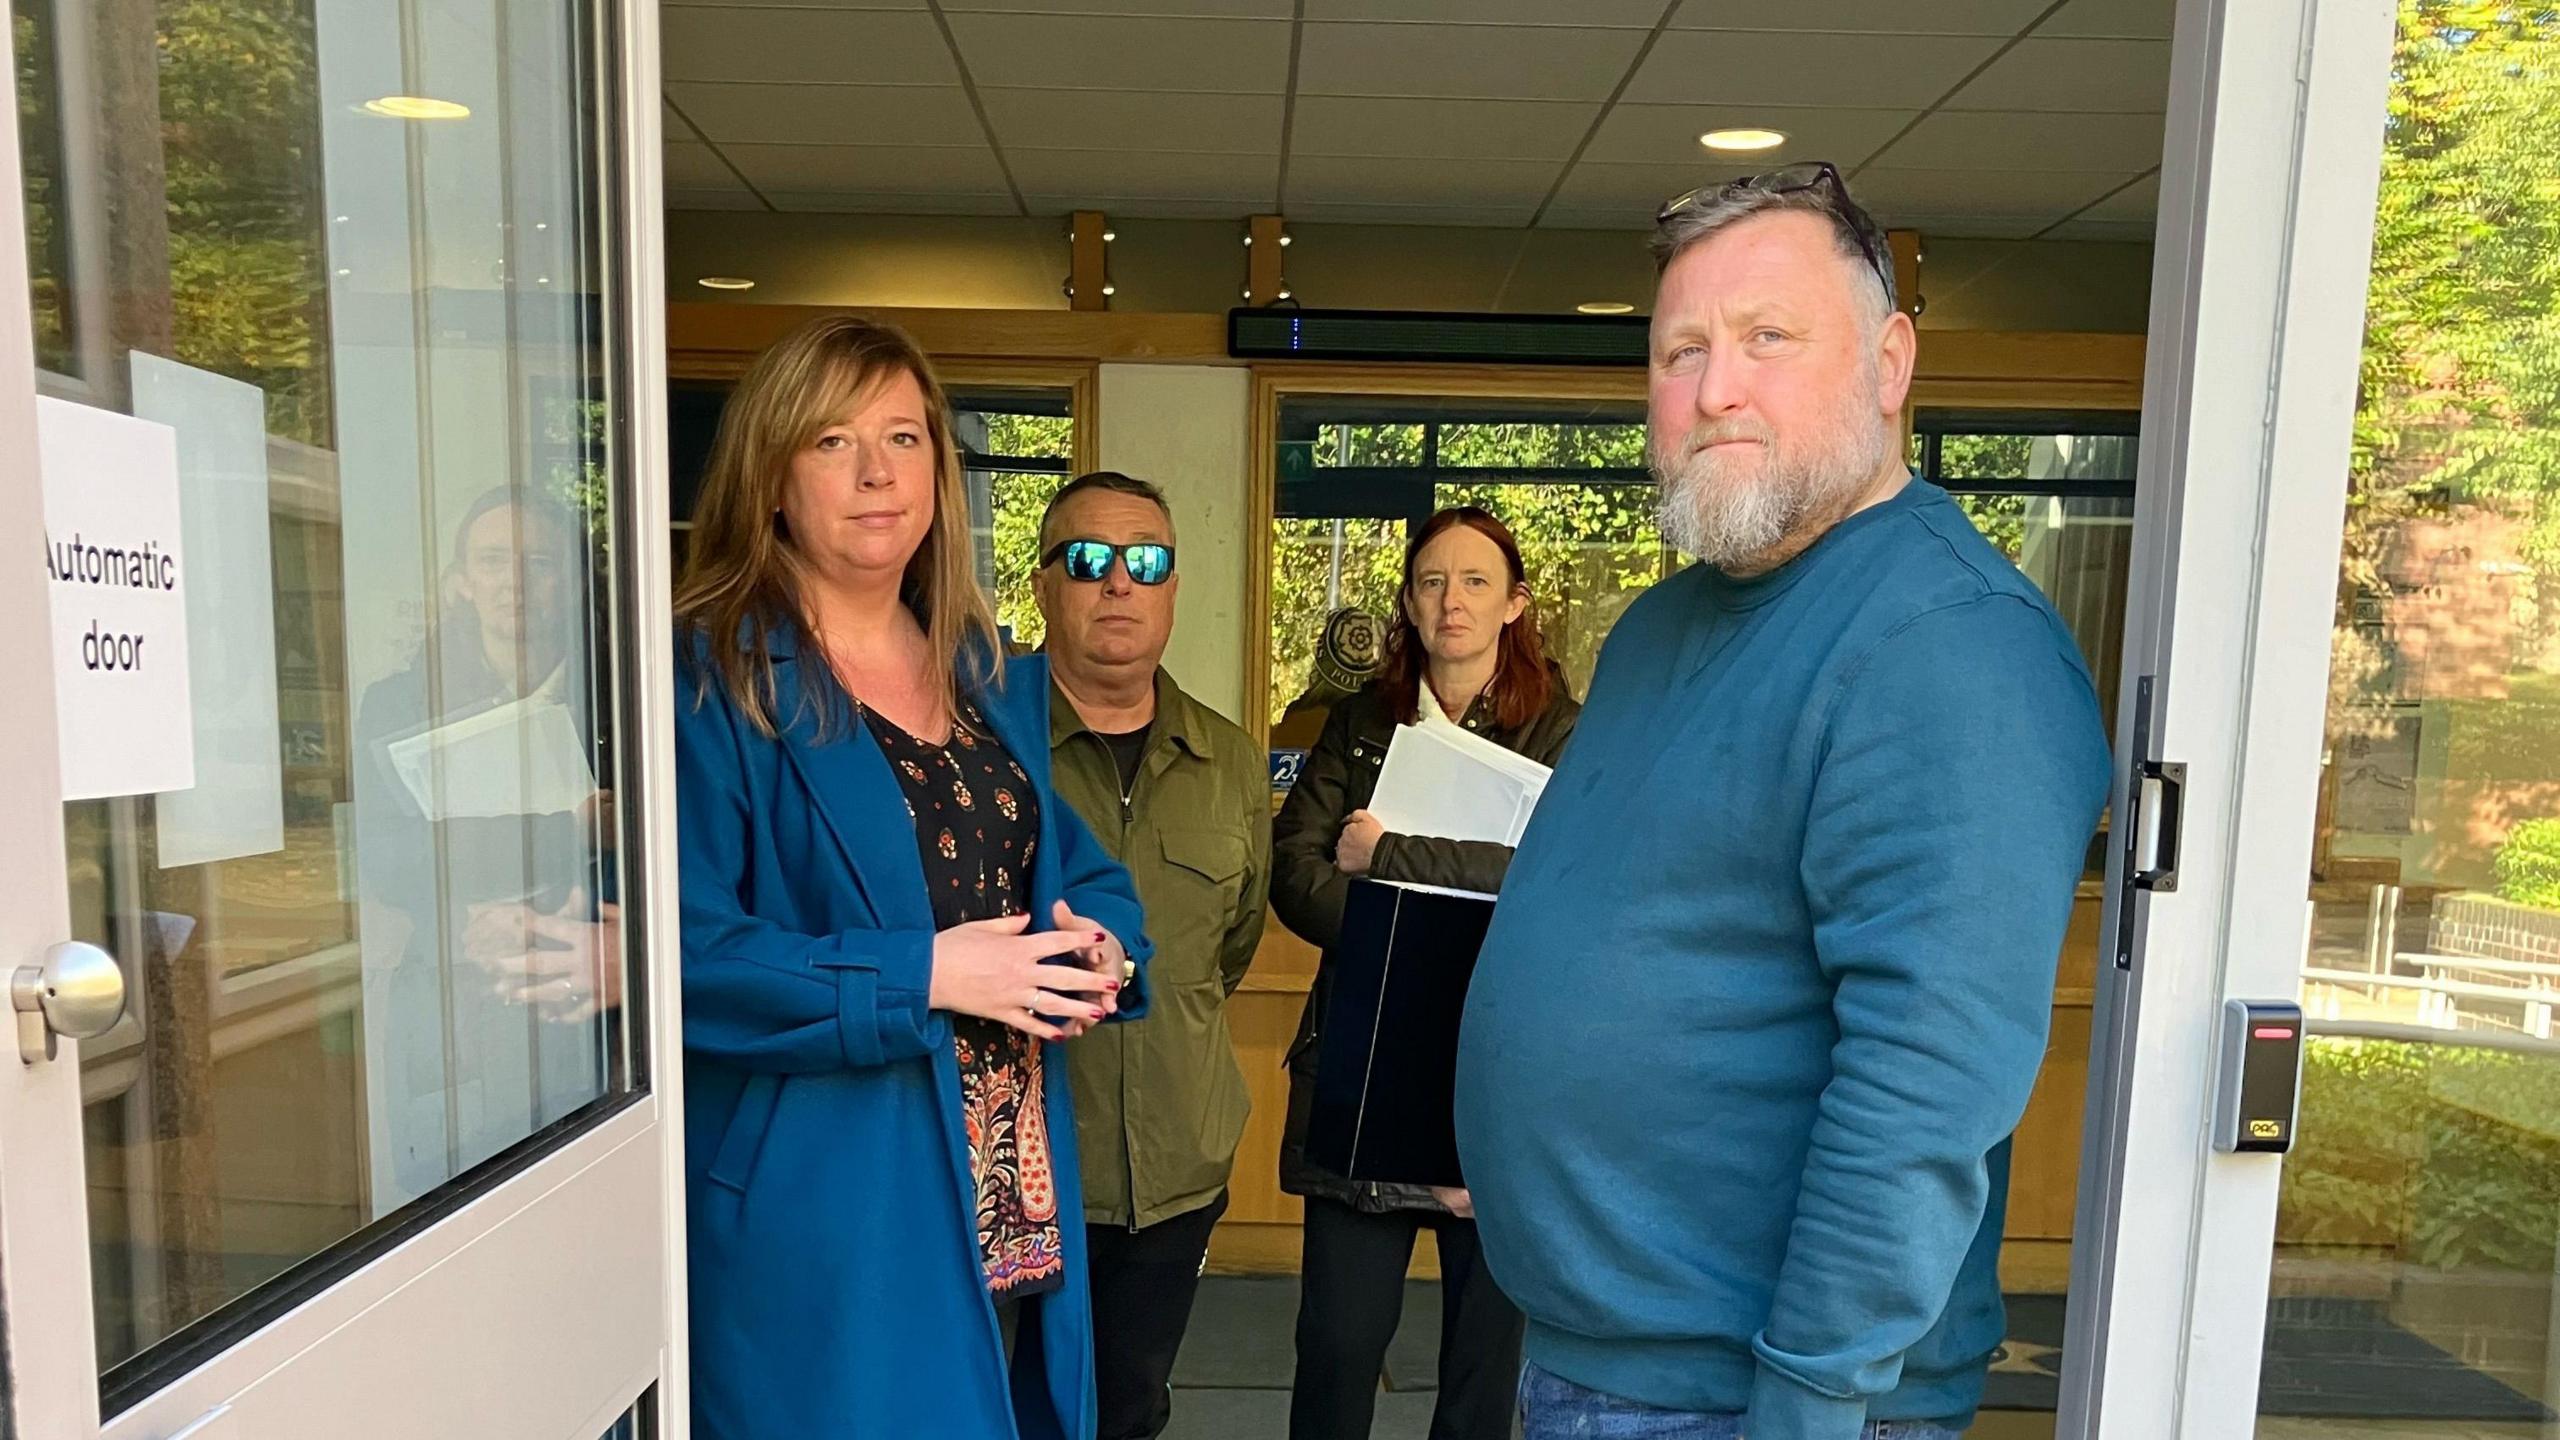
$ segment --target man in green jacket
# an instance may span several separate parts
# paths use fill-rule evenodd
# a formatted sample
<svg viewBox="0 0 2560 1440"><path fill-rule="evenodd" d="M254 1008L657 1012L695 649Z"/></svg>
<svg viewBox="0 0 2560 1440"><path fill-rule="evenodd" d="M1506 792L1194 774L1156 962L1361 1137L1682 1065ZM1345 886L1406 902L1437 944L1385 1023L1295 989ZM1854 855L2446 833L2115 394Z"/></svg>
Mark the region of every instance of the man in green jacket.
<svg viewBox="0 0 2560 1440"><path fill-rule="evenodd" d="M1271 806L1266 761L1245 731L1183 692L1160 664L1174 620L1173 519L1155 485L1110 471L1071 480L1044 513L1036 587L1052 670L1052 784L1134 879L1157 955L1150 967L1152 1011L1144 1020L1097 1028L1070 1045L1070 1071L1084 1184L1101 1440L1147 1440L1170 1423L1170 1378L1248 1110L1224 1009L1245 974L1265 923Z"/></svg>

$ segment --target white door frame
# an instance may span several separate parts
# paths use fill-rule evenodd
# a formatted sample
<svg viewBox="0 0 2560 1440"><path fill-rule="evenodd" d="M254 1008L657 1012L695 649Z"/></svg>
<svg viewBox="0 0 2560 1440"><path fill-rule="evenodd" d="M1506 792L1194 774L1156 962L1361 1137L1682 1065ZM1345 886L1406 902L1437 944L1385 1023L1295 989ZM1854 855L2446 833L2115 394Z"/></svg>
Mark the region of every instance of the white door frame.
<svg viewBox="0 0 2560 1440"><path fill-rule="evenodd" d="M614 556L634 594L617 641L626 771L639 785L623 805L638 842L627 878L633 952L646 971L645 1032L628 1038L633 1066L649 1090L433 1222L386 1238L367 1260L104 1423L100 1421L80 1114L79 1046L34 1066L0 1054L0 1341L6 1344L0 1435L35 1440L159 1440L205 1422L189 1439L338 1437L357 1429L381 1440L443 1440L458 1435L593 1440L655 1385L660 1436L683 1437L687 1428L683 1176L671 717L676 691L663 623L670 589L656 5L591 0L614 111L602 118L618 155L603 175L609 335L620 414L611 440L624 478ZM0 874L0 969L30 963L70 932L47 627L0 625ZM16 105L0 106L0 479L0 534L33 535L43 525L34 436L33 350ZM0 614L41 617L50 603L40 571L0 567Z"/></svg>
<svg viewBox="0 0 2560 1440"><path fill-rule="evenodd" d="M2178 890L2129 898L2115 854L2104 935L2131 902L2138 942L2131 972L2101 963L2059 1434L2121 1440L2253 1433L2281 1160L2212 1151L2213 1065L2224 999L2297 997L2336 581L2395 8L2391 0L2179 0L2154 271L2125 675L2156 677L2149 756L2120 755L2114 814L2126 815L2126 773L2136 758L2188 765ZM2140 687L2126 684L2115 733L2131 745Z"/></svg>

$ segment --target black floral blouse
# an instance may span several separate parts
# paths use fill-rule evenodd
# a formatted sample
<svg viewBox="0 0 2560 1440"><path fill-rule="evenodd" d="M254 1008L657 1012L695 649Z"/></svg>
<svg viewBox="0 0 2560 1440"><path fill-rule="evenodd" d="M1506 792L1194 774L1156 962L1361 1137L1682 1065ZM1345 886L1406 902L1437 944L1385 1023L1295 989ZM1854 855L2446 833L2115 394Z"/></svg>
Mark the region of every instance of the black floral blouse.
<svg viewBox="0 0 2560 1440"><path fill-rule="evenodd" d="M1039 802L1028 776L973 707L964 707L946 745L927 745L866 708L863 717L899 780L915 830L938 928L1023 913L1029 908L1030 872L1039 832ZM1058 1199L1045 1106L1045 1084L1038 1042L1020 1030L975 1016L952 1016L976 1195L978 1239L989 1290L1000 1302L1046 1291L1063 1283L1064 1267Z"/></svg>

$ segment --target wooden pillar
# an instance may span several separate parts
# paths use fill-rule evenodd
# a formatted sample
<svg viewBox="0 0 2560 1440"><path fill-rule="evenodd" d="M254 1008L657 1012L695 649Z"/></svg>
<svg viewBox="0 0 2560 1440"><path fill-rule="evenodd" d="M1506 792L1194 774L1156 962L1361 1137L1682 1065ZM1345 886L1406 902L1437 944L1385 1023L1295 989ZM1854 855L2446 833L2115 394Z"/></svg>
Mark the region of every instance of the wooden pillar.
<svg viewBox="0 0 2560 1440"><path fill-rule="evenodd" d="M1920 232L1904 229L1887 231L1887 239L1892 261L1897 303L1903 312L1917 320L1925 304L1918 287L1923 248ZM1914 405L1907 394L1902 411L1901 441L1907 452L1914 422Z"/></svg>
<svg viewBox="0 0 2560 1440"><path fill-rule="evenodd" d="M1897 229L1888 232L1887 237L1892 259L1894 284L1899 305L1905 313L1917 317L1924 307L1919 288L1920 269L1923 256L1922 239L1918 231Z"/></svg>
<svg viewBox="0 0 2560 1440"><path fill-rule="evenodd" d="M1107 247L1107 217L1099 211L1077 211L1070 217L1071 269L1069 281L1070 309L1077 311L1101 311L1107 309L1112 289L1108 276Z"/></svg>
<svg viewBox="0 0 2560 1440"><path fill-rule="evenodd" d="M1284 217L1277 214L1259 214L1250 217L1247 238L1247 267L1244 299L1247 306L1264 307L1286 297L1284 269L1286 237Z"/></svg>

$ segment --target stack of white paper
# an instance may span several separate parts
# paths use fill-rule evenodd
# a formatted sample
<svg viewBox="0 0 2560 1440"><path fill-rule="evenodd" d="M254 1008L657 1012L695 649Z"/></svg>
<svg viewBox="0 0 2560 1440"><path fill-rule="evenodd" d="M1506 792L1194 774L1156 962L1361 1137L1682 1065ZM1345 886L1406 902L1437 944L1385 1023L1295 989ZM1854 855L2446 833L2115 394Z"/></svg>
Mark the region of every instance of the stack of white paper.
<svg viewBox="0 0 2560 1440"><path fill-rule="evenodd" d="M1393 736L1369 810L1389 833L1517 845L1553 770L1451 722L1429 723L1400 726Z"/></svg>
<svg viewBox="0 0 2560 1440"><path fill-rule="evenodd" d="M390 764L426 817L433 820L534 815L576 810L597 791L586 748L568 706L538 692L389 742Z"/></svg>

